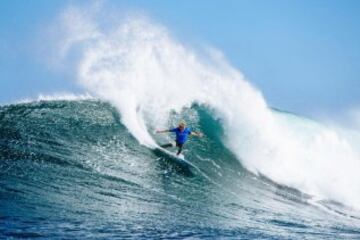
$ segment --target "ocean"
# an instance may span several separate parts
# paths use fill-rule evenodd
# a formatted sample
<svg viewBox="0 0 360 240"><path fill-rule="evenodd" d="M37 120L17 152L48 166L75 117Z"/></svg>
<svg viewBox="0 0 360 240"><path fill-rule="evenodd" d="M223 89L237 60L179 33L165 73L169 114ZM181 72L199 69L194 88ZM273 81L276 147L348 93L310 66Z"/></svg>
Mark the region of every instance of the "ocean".
<svg viewBox="0 0 360 240"><path fill-rule="evenodd" d="M328 199L316 200L310 194L275 181L260 173L255 174L246 169L239 158L224 143L224 129L220 120L215 118L210 110L203 106L195 105L178 113L172 113L168 125L176 124L179 119L186 119L190 127L206 134L203 138L191 138L185 147L185 158L195 166L185 167L164 156L159 156L153 148L140 144L122 123L117 109L107 102L94 99L81 100L46 100L0 106L0 238L9 239L26 238L49 239L124 239L128 238L137 239L360 239L360 213L338 201ZM160 143L167 142L173 136L151 135ZM274 110L277 115L290 115Z"/></svg>

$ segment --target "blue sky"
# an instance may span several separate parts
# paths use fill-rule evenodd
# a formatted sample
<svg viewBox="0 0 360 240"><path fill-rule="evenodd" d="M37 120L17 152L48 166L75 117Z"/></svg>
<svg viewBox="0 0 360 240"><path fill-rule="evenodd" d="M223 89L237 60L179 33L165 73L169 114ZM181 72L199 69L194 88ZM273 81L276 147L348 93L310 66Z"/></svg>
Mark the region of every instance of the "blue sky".
<svg viewBox="0 0 360 240"><path fill-rule="evenodd" d="M222 51L233 66L243 72L249 81L262 91L269 104L274 107L307 115L313 115L319 113L337 113L360 105L360 1L283 0L189 1L136 0L122 1L105 1L105 7L122 11L142 11L152 18L164 25L183 42L196 45L206 44L213 46ZM14 0L16 1L0 1L0 32L0 103L8 103L23 98L34 97L41 93L66 92L76 92L80 91L68 73L49 68L41 59L41 55L37 53L38 45L43 43L38 40L43 28L49 24L68 4L87 4L87 1L48 1L44 0L30 1Z"/></svg>

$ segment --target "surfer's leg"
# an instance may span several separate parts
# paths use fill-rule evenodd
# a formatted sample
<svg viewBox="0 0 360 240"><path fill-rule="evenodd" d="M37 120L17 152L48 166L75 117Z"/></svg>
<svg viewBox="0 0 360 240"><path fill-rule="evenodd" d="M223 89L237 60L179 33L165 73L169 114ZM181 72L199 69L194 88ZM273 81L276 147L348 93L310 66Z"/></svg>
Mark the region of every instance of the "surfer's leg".
<svg viewBox="0 0 360 240"><path fill-rule="evenodd" d="M163 148L174 147L178 145L174 142L173 143L170 143L166 144L160 146Z"/></svg>
<svg viewBox="0 0 360 240"><path fill-rule="evenodd" d="M172 145L174 144L171 143L167 144L161 145L162 148L166 148L174 146Z"/></svg>
<svg viewBox="0 0 360 240"><path fill-rule="evenodd" d="M178 155L182 152L183 146L183 144L176 143L178 144L175 145L179 148L178 149L177 155Z"/></svg>

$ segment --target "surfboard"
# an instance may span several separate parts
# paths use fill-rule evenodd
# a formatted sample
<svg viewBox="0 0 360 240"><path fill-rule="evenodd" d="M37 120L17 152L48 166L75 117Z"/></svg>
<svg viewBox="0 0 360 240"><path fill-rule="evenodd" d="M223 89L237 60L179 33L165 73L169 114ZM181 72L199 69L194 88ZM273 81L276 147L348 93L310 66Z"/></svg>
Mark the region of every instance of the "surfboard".
<svg viewBox="0 0 360 240"><path fill-rule="evenodd" d="M157 156L165 158L178 165L184 169L185 170L190 171L190 168L195 166L192 164L184 158L184 156L180 154L180 156L179 156L172 152L160 147L156 147L158 148L153 149L153 151Z"/></svg>

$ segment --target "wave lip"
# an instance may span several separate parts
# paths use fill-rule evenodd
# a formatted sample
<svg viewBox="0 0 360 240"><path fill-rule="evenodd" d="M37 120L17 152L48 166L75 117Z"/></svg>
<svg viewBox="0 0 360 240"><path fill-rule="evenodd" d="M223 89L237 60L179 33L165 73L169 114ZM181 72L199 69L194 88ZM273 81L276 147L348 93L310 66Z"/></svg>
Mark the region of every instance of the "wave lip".
<svg viewBox="0 0 360 240"><path fill-rule="evenodd" d="M83 100L87 100L96 99L88 93L82 94L67 93L69 92L66 93L62 93L44 94L40 94L35 98L26 98L15 101L14 103L6 104L4 105L20 104L24 104L36 102L45 101L72 101Z"/></svg>

